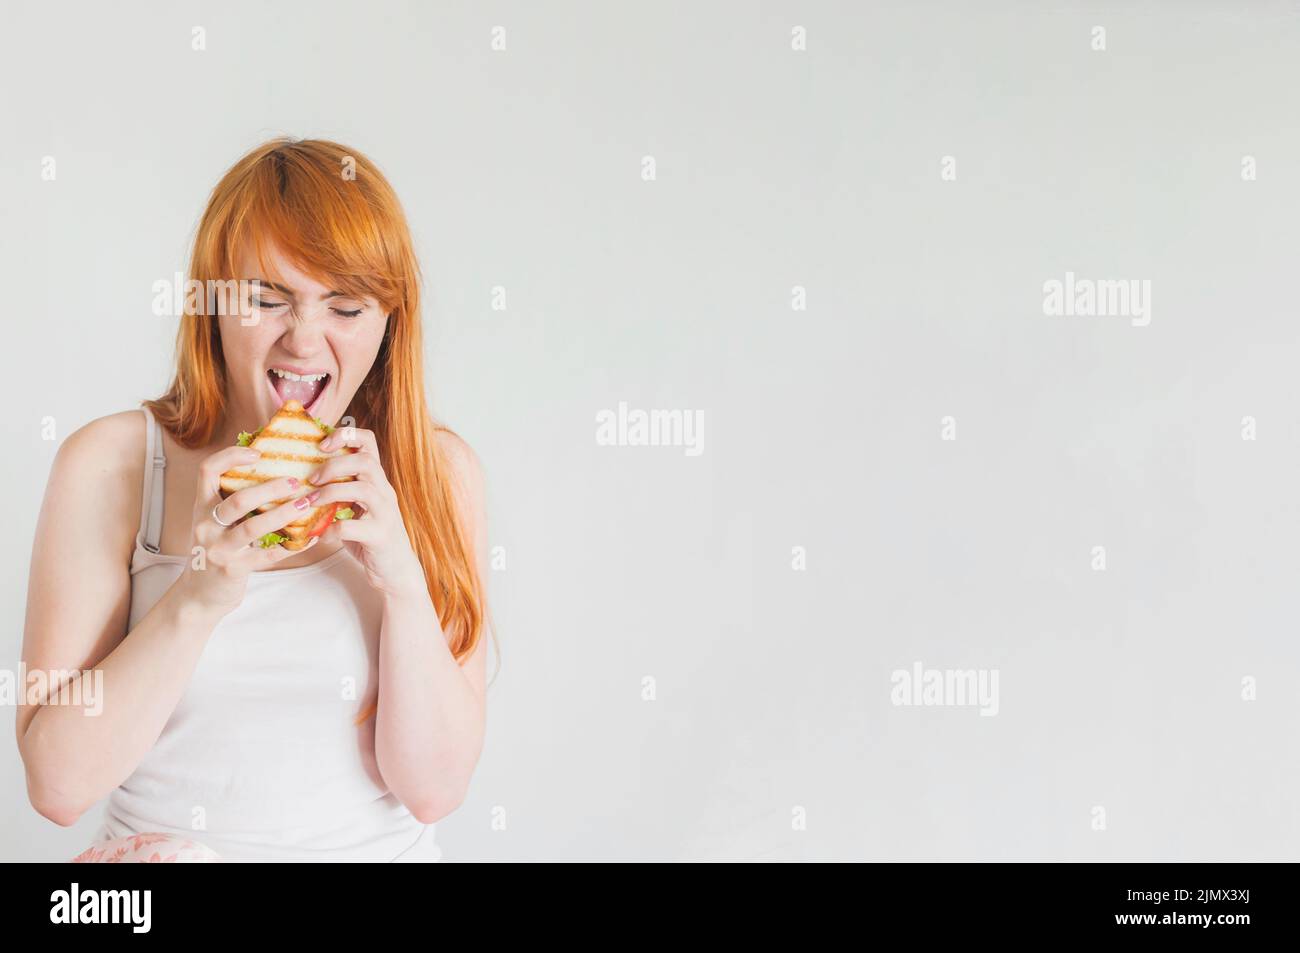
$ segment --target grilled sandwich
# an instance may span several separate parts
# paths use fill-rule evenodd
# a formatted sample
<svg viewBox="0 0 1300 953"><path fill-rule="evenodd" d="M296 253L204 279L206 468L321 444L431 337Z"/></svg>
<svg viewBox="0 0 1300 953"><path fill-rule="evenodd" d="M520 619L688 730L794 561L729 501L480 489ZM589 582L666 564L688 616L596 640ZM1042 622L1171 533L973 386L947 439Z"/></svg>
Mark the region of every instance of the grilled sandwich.
<svg viewBox="0 0 1300 953"><path fill-rule="evenodd" d="M298 400L288 400L276 413L268 423L257 431L240 435L240 443L262 452L260 458L250 465L237 467L221 474L220 487L223 498L242 489L282 477L297 477L301 482L299 489L292 494L260 506L256 512L265 512L285 502L308 494L319 488L305 481L329 458L356 452L355 448L345 448L327 453L321 451L318 444L334 429L308 415ZM303 549L335 520L353 516L349 503L333 502L308 509L292 523L261 538L262 547L280 545L291 550ZM331 481L337 483L354 481L354 477L349 476Z"/></svg>

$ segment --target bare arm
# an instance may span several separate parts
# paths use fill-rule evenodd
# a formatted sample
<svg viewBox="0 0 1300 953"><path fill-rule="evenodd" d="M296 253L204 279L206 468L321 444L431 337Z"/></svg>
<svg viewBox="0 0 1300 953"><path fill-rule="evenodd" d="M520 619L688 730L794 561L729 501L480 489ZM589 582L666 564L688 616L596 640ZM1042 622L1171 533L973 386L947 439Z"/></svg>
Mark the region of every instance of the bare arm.
<svg viewBox="0 0 1300 953"><path fill-rule="evenodd" d="M488 637L486 627L477 646L462 667L452 655L428 592L385 594L379 664L380 692L376 728L376 756L380 771L392 791L422 823L433 823L461 804L482 749L485 732L485 678ZM483 477L474 453L456 438L440 433L455 473L458 504L481 583L486 585L486 528Z"/></svg>
<svg viewBox="0 0 1300 953"><path fill-rule="evenodd" d="M25 763L29 800L42 815L61 825L71 825L92 805L127 778L156 741L181 696L220 614L189 602L174 584L133 630L102 661L77 648L77 635L88 628L63 628L59 619L91 612L95 604L78 599L74 610L44 594L53 587L34 587L30 596L26 644L34 646L23 653L29 668L95 668L75 675L72 681L95 678L102 706L98 715L89 716L85 707L46 703L47 697L19 710L19 747ZM43 639L43 634L56 632L61 635Z"/></svg>
<svg viewBox="0 0 1300 953"><path fill-rule="evenodd" d="M287 523L287 504L223 532L198 514L205 505L209 516L218 476L247 451L233 447L209 456L201 469L194 537L206 549L207 569L199 572L191 565L127 635L130 601L129 561L139 509L141 469L128 461L140 458L142 415L131 413L100 419L69 436L56 456L38 521L29 581L23 657L28 672L63 673L20 703L16 731L32 804L44 817L66 826L128 777L158 738L181 697L215 624L242 599L243 576L249 571L292 554L282 549L253 554L244 539L275 518ZM102 705L63 705L48 689L86 679L81 689L100 687ZM252 500L231 498L228 509L241 514L256 507ZM260 496L285 489L274 480ZM241 545L249 555L233 555Z"/></svg>

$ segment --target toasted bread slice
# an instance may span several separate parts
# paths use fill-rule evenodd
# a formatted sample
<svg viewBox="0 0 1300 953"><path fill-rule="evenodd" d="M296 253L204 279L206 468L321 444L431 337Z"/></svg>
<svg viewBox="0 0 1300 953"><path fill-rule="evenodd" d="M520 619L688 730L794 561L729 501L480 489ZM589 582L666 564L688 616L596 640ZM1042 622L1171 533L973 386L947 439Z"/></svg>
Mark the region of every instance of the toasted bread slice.
<svg viewBox="0 0 1300 953"><path fill-rule="evenodd" d="M258 507L258 512L265 512L289 500L304 496L319 488L305 482L328 458L356 452L352 447L326 453L320 450L319 443L330 431L306 413L299 400L290 400L285 403L251 441L249 446L261 452L261 457L252 464L234 468L222 474L219 484L223 497L266 481L287 477L296 477L303 483L297 492ZM278 531L285 539L280 545L291 550L302 549L329 526L338 510L349 505L342 501L309 508L296 520ZM351 476L330 481L335 483L350 482L355 479Z"/></svg>

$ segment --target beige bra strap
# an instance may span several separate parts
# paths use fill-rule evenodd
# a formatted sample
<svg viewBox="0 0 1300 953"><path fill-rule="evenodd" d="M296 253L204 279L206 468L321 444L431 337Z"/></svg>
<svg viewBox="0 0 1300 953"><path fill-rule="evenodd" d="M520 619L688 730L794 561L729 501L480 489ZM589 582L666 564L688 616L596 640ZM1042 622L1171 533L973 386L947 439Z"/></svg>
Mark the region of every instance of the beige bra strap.
<svg viewBox="0 0 1300 953"><path fill-rule="evenodd" d="M146 453L141 532L144 548L152 553L158 553L163 517L165 455L161 427L148 407L142 407L146 417Z"/></svg>

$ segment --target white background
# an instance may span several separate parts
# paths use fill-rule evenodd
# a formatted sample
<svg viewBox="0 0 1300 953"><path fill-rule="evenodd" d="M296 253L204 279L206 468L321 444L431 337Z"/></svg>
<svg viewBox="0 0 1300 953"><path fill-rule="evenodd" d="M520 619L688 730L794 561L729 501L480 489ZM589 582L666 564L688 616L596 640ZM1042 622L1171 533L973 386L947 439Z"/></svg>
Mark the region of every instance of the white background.
<svg viewBox="0 0 1300 953"><path fill-rule="evenodd" d="M0 357L8 543L0 556L0 667L17 668L33 525L57 443L41 440L41 420L53 416L59 436L165 390L176 321L151 314L152 284L181 270L208 191L240 154L273 134L335 138L373 157L403 198L425 270L432 409L474 445L489 475L491 541L507 558L490 580L503 660L489 697L489 739L467 803L438 826L446 860L541 859L1297 859L1298 477L1296 271L1300 18L1285 3L202 3L14 5L0 39L0 233L4 342ZM0 743L0 859L63 859L87 846L100 810L61 830L28 807L15 744ZM890 705L891 671L925 666L1000 670L1000 713ZM595 415L618 406L704 411L704 452L596 445ZM1151 321L1043 315L1043 283L1065 275L1152 282ZM791 570L793 546L807 547L807 571ZM807 311L791 310L794 285L807 287ZM942 157L956 157L957 181L940 179ZM1244 676L1258 679L1258 700L1241 700ZM940 440L942 417L956 418L957 440ZM807 51L791 50L793 27L807 28ZM1106 547L1107 571L1091 569L1093 546ZM1242 440L1242 417L1257 419L1258 440ZM491 309L492 287L506 288L507 311ZM507 50L491 50L492 27L505 27ZM1256 157L1258 180L1242 181L1245 155ZM44 156L56 157L57 180L41 180ZM644 155L656 158L657 180L642 181Z"/></svg>

